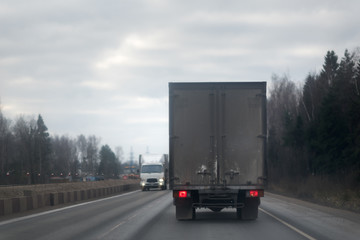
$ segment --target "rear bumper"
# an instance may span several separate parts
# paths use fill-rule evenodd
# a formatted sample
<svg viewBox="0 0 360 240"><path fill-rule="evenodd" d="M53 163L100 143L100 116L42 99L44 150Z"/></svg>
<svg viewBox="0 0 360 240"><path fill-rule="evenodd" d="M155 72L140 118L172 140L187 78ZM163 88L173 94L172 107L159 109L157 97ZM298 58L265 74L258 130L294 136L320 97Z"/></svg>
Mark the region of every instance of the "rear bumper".
<svg viewBox="0 0 360 240"><path fill-rule="evenodd" d="M171 189L176 190L196 190L204 192L208 192L210 193L217 192L232 191L247 190L264 189L264 185L238 185L234 186L228 185L225 187L221 185L177 185L173 185Z"/></svg>
<svg viewBox="0 0 360 240"><path fill-rule="evenodd" d="M173 204L177 206L192 205L192 207L197 208L243 208L246 204L247 199L255 199L253 201L258 201L260 204L260 197L264 196L264 189L250 190L229 189L223 190L218 189L216 190L180 190L182 191L176 190L173 191Z"/></svg>

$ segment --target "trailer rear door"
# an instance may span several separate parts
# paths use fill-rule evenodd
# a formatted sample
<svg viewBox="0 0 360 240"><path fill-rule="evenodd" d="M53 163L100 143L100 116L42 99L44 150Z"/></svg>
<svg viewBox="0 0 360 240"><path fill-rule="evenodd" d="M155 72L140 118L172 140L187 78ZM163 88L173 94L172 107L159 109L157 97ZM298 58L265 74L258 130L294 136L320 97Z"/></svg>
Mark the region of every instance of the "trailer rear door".
<svg viewBox="0 0 360 240"><path fill-rule="evenodd" d="M265 99L266 83L169 83L170 145L170 185L206 186L213 185L234 185L256 183L258 178L263 176L264 151L265 147L266 119Z"/></svg>

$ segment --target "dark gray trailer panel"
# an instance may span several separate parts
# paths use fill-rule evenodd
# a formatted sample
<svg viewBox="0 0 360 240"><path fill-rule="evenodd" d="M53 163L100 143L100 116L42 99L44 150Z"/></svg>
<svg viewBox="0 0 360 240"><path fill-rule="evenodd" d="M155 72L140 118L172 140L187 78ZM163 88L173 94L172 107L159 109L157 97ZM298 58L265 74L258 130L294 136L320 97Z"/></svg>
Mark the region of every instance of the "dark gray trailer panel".
<svg viewBox="0 0 360 240"><path fill-rule="evenodd" d="M257 185L261 185L264 177L264 171L266 135L266 82L233 82L231 83L169 83L170 145L170 187L174 189L184 189L184 185L191 189L210 188L216 186L225 186L229 188L238 188Z"/></svg>

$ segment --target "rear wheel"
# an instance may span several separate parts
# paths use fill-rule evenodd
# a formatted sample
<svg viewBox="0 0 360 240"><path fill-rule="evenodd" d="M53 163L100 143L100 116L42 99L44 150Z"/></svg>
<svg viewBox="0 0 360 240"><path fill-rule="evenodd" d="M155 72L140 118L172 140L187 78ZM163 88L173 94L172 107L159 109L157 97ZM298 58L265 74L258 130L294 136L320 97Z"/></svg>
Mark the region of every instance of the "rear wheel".
<svg viewBox="0 0 360 240"><path fill-rule="evenodd" d="M194 208L192 208L192 220L195 220L196 218L196 209Z"/></svg>

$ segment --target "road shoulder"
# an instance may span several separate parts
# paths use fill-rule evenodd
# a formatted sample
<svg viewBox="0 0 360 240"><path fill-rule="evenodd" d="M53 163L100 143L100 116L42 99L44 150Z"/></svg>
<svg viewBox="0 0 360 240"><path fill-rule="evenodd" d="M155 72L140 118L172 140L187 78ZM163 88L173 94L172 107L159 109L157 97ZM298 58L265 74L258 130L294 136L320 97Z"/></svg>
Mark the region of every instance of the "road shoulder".
<svg viewBox="0 0 360 240"><path fill-rule="evenodd" d="M355 212L352 212L348 210L344 210L321 205L303 200L286 196L281 195L269 192L265 192L265 196L270 196L268 197L274 198L287 202L294 204L295 204L317 210L334 216L335 217L343 218L348 220L354 222L360 223L360 214Z"/></svg>

